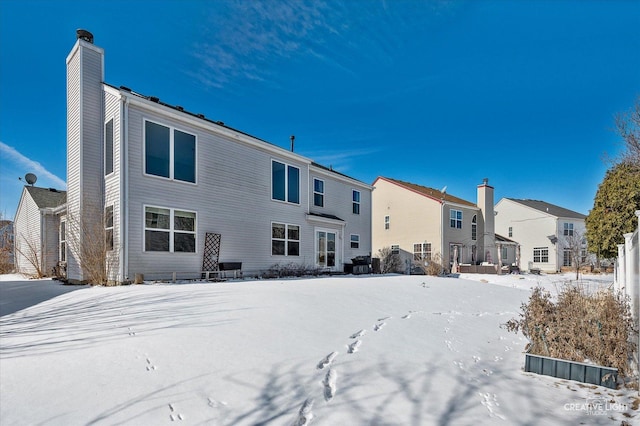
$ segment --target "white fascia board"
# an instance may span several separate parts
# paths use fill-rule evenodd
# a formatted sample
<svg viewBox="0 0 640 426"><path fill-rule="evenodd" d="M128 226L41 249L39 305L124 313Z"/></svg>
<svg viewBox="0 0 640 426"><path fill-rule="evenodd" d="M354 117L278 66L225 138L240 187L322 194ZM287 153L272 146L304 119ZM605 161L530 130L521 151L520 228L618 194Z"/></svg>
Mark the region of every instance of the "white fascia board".
<svg viewBox="0 0 640 426"><path fill-rule="evenodd" d="M257 139L247 135L213 123L210 123L204 120L156 103L124 91L119 92L130 100L128 104L151 110L156 113L163 115L168 116L177 121L181 121L210 132L216 133L243 144L251 147L272 153L282 158L282 157L307 164L311 164L312 160L287 150Z"/></svg>
<svg viewBox="0 0 640 426"><path fill-rule="evenodd" d="M371 185L370 185L356 179L343 175L331 170L327 170L321 167L315 166L312 163L310 166L310 171L314 173L321 174L328 177L347 183L354 186L358 186L361 188L371 191L375 188Z"/></svg>

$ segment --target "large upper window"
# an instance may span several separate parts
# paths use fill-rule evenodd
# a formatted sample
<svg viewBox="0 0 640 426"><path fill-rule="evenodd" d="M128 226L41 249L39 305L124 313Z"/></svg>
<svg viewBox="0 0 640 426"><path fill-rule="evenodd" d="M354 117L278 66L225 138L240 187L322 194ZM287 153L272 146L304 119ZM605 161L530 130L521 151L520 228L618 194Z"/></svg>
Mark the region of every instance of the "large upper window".
<svg viewBox="0 0 640 426"><path fill-rule="evenodd" d="M183 132L177 129L158 124L150 121L145 121L145 174L163 177L175 180L196 183L196 139L195 135Z"/></svg>
<svg viewBox="0 0 640 426"><path fill-rule="evenodd" d="M324 205L324 181L319 179L314 178L313 183L314 181L314 206L321 207L325 206Z"/></svg>
<svg viewBox="0 0 640 426"><path fill-rule="evenodd" d="M113 120L114 119L110 119L105 125L105 165L104 163L105 171L105 175L111 174L114 170L114 156L113 152L114 148Z"/></svg>
<svg viewBox="0 0 640 426"><path fill-rule="evenodd" d="M299 256L300 252L299 250L300 240L300 227L297 225L278 223L272 223L272 255Z"/></svg>
<svg viewBox="0 0 640 426"><path fill-rule="evenodd" d="M272 199L298 204L300 201L300 168L286 164L273 160L272 163Z"/></svg>
<svg viewBox="0 0 640 426"><path fill-rule="evenodd" d="M450 212L450 227L460 229L462 229L463 213L463 212L459 210L451 209Z"/></svg>
<svg viewBox="0 0 640 426"><path fill-rule="evenodd" d="M536 263L547 263L549 260L549 254L548 247L539 247L533 249L533 262Z"/></svg>
<svg viewBox="0 0 640 426"><path fill-rule="evenodd" d="M353 214L360 214L360 191L354 190L352 190L352 210Z"/></svg>
<svg viewBox="0 0 640 426"><path fill-rule="evenodd" d="M113 235L114 228L113 205L105 207L104 227L105 225L105 247L107 251L113 250L114 246L114 233Z"/></svg>
<svg viewBox="0 0 640 426"><path fill-rule="evenodd" d="M145 209L145 251L178 252L186 252L195 253L196 243L196 213L192 212L167 208L146 206Z"/></svg>
<svg viewBox="0 0 640 426"><path fill-rule="evenodd" d="M572 223L564 223L563 230L563 235L566 236L573 236L574 232L574 224Z"/></svg>
<svg viewBox="0 0 640 426"><path fill-rule="evenodd" d="M474 215L472 219L471 232L471 239L475 241L476 239L477 241L477 215Z"/></svg>

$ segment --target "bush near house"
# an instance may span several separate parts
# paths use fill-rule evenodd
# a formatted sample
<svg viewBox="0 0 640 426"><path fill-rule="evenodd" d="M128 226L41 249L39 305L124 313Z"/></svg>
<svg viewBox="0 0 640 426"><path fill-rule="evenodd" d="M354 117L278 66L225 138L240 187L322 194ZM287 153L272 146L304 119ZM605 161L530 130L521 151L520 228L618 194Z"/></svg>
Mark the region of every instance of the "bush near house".
<svg viewBox="0 0 640 426"><path fill-rule="evenodd" d="M555 301L549 292L538 287L533 290L528 302L522 304L519 318L509 320L506 324L507 330L514 332L520 331L531 341L527 346L528 353L580 362L592 362L599 365L617 368L621 376L628 376L631 372L630 361L633 355L633 346L629 339L632 333L637 333L631 313L628 299L605 290L590 295L578 284L566 284L559 293Z"/></svg>

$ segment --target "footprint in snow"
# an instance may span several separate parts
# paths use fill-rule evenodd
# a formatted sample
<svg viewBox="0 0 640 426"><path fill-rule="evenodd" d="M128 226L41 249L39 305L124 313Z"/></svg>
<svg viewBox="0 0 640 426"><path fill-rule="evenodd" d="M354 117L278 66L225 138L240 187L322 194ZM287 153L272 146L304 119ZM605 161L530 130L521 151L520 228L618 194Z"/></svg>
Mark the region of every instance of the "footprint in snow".
<svg viewBox="0 0 640 426"><path fill-rule="evenodd" d="M314 416L312 412L313 403L313 399L309 398L304 402L299 411L297 419L293 426L305 426L309 425Z"/></svg>
<svg viewBox="0 0 640 426"><path fill-rule="evenodd" d="M361 337L366 334L366 330L362 329L355 333L350 336L351 339L355 339Z"/></svg>
<svg viewBox="0 0 640 426"><path fill-rule="evenodd" d="M170 419L171 421L175 421L180 420L180 421L184 420L184 416L180 413L177 413L174 405L170 403L168 404L170 411Z"/></svg>
<svg viewBox="0 0 640 426"><path fill-rule="evenodd" d="M207 400L209 407L216 408L217 408L221 406L227 407L227 403L223 401L218 401L211 398L207 398Z"/></svg>
<svg viewBox="0 0 640 426"><path fill-rule="evenodd" d="M376 321L379 321L377 322L384 321L388 320L392 318L391 316L387 316L387 317L380 318Z"/></svg>
<svg viewBox="0 0 640 426"><path fill-rule="evenodd" d="M146 368L147 371L152 371L157 369L157 367L156 366L152 364L151 360L148 358L146 358L147 365Z"/></svg>
<svg viewBox="0 0 640 426"><path fill-rule="evenodd" d="M335 369L330 369L327 373L323 381L324 391L324 397L326 401L329 401L335 396L336 388L337 373Z"/></svg>
<svg viewBox="0 0 640 426"><path fill-rule="evenodd" d="M489 412L490 417L497 417L505 421L505 417L497 413L496 412L496 408L500 405L497 400L496 394L484 393L478 393L482 398L481 404L486 407Z"/></svg>
<svg viewBox="0 0 640 426"><path fill-rule="evenodd" d="M356 341L348 345L348 353L351 354L352 354L358 351L359 346L361 345L361 341L360 340L356 340Z"/></svg>
<svg viewBox="0 0 640 426"><path fill-rule="evenodd" d="M323 369L330 364L334 360L338 353L337 352L333 352L329 354L318 363L317 368L318 369Z"/></svg>
<svg viewBox="0 0 640 426"><path fill-rule="evenodd" d="M411 318L411 313L409 313L401 317L401 319L407 319Z"/></svg>
<svg viewBox="0 0 640 426"><path fill-rule="evenodd" d="M374 327L374 331L378 331L382 329L386 324L385 322L383 322L376 324Z"/></svg>
<svg viewBox="0 0 640 426"><path fill-rule="evenodd" d="M128 326L129 336L134 336L137 334L129 327Z"/></svg>

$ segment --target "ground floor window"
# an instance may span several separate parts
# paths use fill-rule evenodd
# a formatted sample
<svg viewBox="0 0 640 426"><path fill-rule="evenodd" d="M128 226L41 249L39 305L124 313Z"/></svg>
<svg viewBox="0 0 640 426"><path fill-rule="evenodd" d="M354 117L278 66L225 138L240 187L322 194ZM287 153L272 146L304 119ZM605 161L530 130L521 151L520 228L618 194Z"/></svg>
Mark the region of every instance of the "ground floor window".
<svg viewBox="0 0 640 426"><path fill-rule="evenodd" d="M299 256L300 234L300 228L298 225L294 225L281 223L272 223L272 255Z"/></svg>
<svg viewBox="0 0 640 426"><path fill-rule="evenodd" d="M180 252L195 253L196 243L196 212L159 207L145 206L145 251L174 252Z"/></svg>
<svg viewBox="0 0 640 426"><path fill-rule="evenodd" d="M114 205L110 205L105 208L105 216L104 220L105 232L105 247L107 251L113 250L114 246L114 240L113 235L114 229L113 206Z"/></svg>
<svg viewBox="0 0 640 426"><path fill-rule="evenodd" d="M547 263L549 262L549 258L548 247L539 247L533 249L533 262L536 263Z"/></svg>
<svg viewBox="0 0 640 426"><path fill-rule="evenodd" d="M66 261L66 221L64 220L60 222L59 235L59 259L62 263Z"/></svg>
<svg viewBox="0 0 640 426"><path fill-rule="evenodd" d="M508 251L507 247L502 247L502 252L501 257L502 255L502 260L506 260L505 261L508 259Z"/></svg>
<svg viewBox="0 0 640 426"><path fill-rule="evenodd" d="M414 261L431 260L432 251L431 247L431 243L415 243L414 246L414 253L413 255Z"/></svg>
<svg viewBox="0 0 640 426"><path fill-rule="evenodd" d="M391 245L391 254L395 254L398 255L400 254L400 250L399 245Z"/></svg>
<svg viewBox="0 0 640 426"><path fill-rule="evenodd" d="M356 234L351 234L350 239L350 243L351 241L350 247L353 249L357 249L359 248L360 236Z"/></svg>

